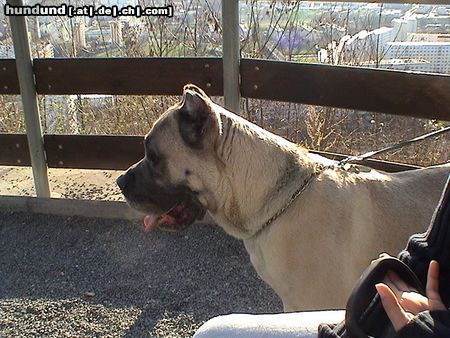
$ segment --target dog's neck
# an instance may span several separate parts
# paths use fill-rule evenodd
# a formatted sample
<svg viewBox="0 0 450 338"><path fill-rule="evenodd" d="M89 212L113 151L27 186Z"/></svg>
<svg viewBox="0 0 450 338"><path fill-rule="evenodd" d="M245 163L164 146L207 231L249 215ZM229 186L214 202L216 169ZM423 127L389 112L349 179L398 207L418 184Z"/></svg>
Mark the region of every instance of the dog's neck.
<svg viewBox="0 0 450 338"><path fill-rule="evenodd" d="M241 239L248 238L255 234L264 223L286 204L287 200L298 187L314 170L314 163L307 155L307 150L269 132L222 108L217 106L222 122L221 134L216 145L216 153L218 158L223 164L222 177L218 189L221 193L217 195L217 210L211 213L214 219L230 234Z"/></svg>

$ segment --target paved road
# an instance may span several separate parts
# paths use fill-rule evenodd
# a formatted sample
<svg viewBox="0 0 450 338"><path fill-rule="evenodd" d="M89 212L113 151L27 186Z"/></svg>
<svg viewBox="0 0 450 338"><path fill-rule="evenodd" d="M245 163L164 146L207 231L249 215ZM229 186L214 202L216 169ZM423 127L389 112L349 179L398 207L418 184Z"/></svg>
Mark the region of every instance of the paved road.
<svg viewBox="0 0 450 338"><path fill-rule="evenodd" d="M201 323L213 316L233 312L281 312L281 303L271 290L258 278L251 265L242 243L231 238L216 227L209 225L195 225L181 234L158 232L144 235L139 225L125 221L37 215L18 213L0 213L0 337L32 336L47 337L75 336L80 337L189 337Z"/></svg>

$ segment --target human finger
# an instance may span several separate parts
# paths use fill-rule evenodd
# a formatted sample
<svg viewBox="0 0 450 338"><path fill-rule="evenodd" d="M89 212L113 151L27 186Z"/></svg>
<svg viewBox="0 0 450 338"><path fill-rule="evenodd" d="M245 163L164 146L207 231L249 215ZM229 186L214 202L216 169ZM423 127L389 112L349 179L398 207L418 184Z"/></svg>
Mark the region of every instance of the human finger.
<svg viewBox="0 0 450 338"><path fill-rule="evenodd" d="M429 302L429 310L445 310L446 308L441 299L439 292L439 266L438 261L432 260L429 266L427 278L426 292Z"/></svg>
<svg viewBox="0 0 450 338"><path fill-rule="evenodd" d="M382 258L391 257L388 253L387 253L384 252L380 254L378 258L372 260L371 263L371 264L377 261Z"/></svg>
<svg viewBox="0 0 450 338"><path fill-rule="evenodd" d="M410 322L414 316L410 313L406 312L401 306L392 290L385 284L380 283L375 285L377 291L380 296L382 303L384 309L392 324L394 328L397 332Z"/></svg>
<svg viewBox="0 0 450 338"><path fill-rule="evenodd" d="M412 291L417 292L417 290L411 286L407 284L404 280L399 277L398 274L392 271L388 271L388 274L387 274L389 278L395 285L398 290L403 291Z"/></svg>
<svg viewBox="0 0 450 338"><path fill-rule="evenodd" d="M398 275L390 271L385 277L383 281L390 289L396 297L398 302L402 308L406 311L415 315L430 308L428 298L422 295L417 291L402 280L400 278Z"/></svg>

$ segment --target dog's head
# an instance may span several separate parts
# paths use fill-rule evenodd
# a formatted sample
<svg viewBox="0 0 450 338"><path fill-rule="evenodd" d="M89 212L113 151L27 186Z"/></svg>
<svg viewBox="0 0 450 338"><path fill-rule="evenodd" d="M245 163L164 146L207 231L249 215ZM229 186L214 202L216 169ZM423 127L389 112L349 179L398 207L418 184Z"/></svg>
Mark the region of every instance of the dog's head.
<svg viewBox="0 0 450 338"><path fill-rule="evenodd" d="M117 183L130 206L146 214L144 222L147 231L157 226L171 230L181 230L192 224L195 220L203 217L206 209L213 207L208 185L206 181L214 180L217 171L211 166L217 166L214 148L220 132L220 119L209 97L199 88L193 85L185 85L182 102L168 109L155 123L145 138L145 156L142 160L131 167L117 179Z"/></svg>

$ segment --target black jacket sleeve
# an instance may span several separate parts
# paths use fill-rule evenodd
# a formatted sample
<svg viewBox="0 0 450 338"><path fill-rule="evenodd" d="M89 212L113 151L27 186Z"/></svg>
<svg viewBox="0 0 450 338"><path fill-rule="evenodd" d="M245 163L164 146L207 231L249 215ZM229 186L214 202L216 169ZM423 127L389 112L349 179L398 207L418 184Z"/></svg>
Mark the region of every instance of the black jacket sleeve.
<svg viewBox="0 0 450 338"><path fill-rule="evenodd" d="M450 338L450 311L442 311L425 311L420 313L407 325L398 332L395 338Z"/></svg>

